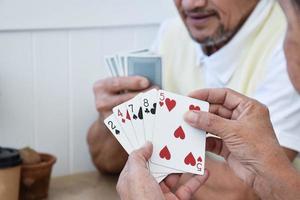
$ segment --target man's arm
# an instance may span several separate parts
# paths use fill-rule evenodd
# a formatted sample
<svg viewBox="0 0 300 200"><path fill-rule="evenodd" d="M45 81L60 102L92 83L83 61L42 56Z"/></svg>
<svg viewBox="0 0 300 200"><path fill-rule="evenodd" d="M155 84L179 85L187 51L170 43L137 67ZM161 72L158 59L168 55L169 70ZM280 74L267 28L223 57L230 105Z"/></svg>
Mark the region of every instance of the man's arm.
<svg viewBox="0 0 300 200"><path fill-rule="evenodd" d="M298 171L288 162L277 160L276 156L274 156L274 159L271 159L271 162L265 162L264 171L259 178L258 177L253 186L256 191L262 199L282 200L291 199L300 199L300 194L299 190L300 186L300 175Z"/></svg>

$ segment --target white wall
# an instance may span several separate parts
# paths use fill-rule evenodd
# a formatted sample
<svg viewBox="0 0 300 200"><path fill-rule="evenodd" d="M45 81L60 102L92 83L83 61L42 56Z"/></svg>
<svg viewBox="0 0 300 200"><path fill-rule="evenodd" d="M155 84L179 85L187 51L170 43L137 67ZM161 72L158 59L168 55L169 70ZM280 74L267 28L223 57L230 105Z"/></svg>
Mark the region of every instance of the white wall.
<svg viewBox="0 0 300 200"><path fill-rule="evenodd" d="M60 175L91 170L93 169L90 159L86 142L86 134L89 126L97 116L94 106L94 99L92 91L92 86L95 81L107 76L103 63L103 56L109 54L120 51L146 47L150 45L155 36L161 21L166 18L174 15L172 0L92 0L88 1L80 0L29 0L25 1L9 0L1 0L0 5L0 145L20 148L26 146L30 146L40 151L51 153L59 158L54 170L54 175Z"/></svg>

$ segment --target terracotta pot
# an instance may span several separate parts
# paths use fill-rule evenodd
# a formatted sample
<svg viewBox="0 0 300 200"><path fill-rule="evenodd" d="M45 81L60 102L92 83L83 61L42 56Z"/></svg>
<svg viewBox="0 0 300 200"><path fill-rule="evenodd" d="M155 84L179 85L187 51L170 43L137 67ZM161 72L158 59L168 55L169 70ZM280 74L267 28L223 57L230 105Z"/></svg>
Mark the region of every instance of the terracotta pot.
<svg viewBox="0 0 300 200"><path fill-rule="evenodd" d="M21 170L21 175L20 196L20 200L37 200L47 198L48 194L50 180L52 168L56 161L56 158L53 156L48 154L40 153L41 159L43 161L37 164L27 165L22 165Z"/></svg>

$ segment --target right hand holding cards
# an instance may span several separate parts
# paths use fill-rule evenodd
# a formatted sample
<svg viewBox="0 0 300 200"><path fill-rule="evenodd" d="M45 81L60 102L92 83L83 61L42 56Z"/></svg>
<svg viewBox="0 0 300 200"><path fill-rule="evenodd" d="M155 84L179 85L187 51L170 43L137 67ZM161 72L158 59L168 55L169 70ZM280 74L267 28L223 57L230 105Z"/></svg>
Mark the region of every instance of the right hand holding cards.
<svg viewBox="0 0 300 200"><path fill-rule="evenodd" d="M123 147L129 154L134 150L139 148L147 141L153 142L153 154L148 164L151 174L155 177L158 182L162 181L166 176L172 173L190 173L204 175L204 170L206 133L190 126L184 121L183 116L188 110L203 111L208 111L210 105L206 102L182 96L162 90L153 89L145 93L141 93L134 98L120 105L113 108L113 114L103 121Z"/></svg>

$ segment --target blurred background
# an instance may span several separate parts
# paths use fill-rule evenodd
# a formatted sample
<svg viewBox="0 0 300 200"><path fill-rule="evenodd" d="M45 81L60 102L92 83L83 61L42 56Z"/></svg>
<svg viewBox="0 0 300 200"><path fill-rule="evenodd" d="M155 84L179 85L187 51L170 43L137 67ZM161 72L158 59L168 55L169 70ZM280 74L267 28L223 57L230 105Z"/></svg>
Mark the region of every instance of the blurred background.
<svg viewBox="0 0 300 200"><path fill-rule="evenodd" d="M29 0L25 1L11 0L0 0L0 7L0 146L19 148L29 146L39 151L57 155L58 161L54 169L54 176L70 174L80 172L89 171L94 168L90 160L86 140L86 134L89 127L98 115L95 109L92 87L95 81L107 76L107 72L104 66L103 56L122 51L149 47L154 39L162 21L176 15L172 0L91 0L87 1L81 0Z"/></svg>

